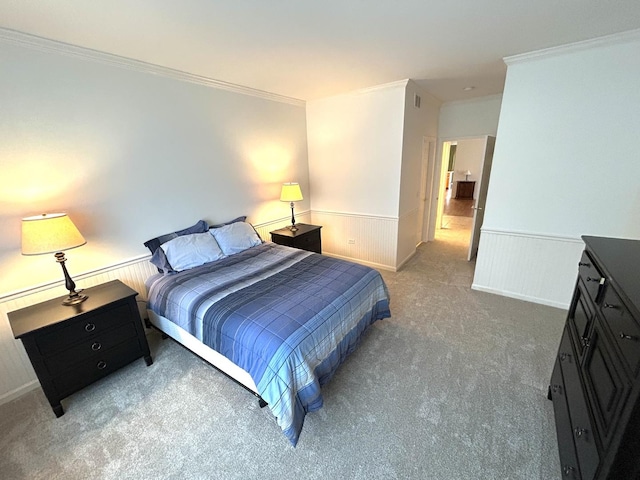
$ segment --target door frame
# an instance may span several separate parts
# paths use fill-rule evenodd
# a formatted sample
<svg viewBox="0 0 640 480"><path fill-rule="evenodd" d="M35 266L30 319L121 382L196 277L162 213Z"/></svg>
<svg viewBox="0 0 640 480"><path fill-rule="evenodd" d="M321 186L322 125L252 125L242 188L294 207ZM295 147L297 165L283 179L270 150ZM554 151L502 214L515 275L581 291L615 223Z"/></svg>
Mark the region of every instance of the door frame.
<svg viewBox="0 0 640 480"><path fill-rule="evenodd" d="M480 235L485 213L486 202L495 146L496 136L487 135L485 138L485 146L482 167L479 177L477 193L477 198L474 205L474 210L467 260L470 261L476 257L479 245Z"/></svg>
<svg viewBox="0 0 640 480"><path fill-rule="evenodd" d="M443 175L442 177L443 164L444 144L447 142L454 142L473 139L485 139L488 137L495 137L495 134L482 134L480 135L465 136L443 137L438 139L438 147L436 153L434 169L434 174L431 189L429 220L427 237L429 242L435 240L435 235L438 222L441 217L444 206L444 201L445 191L443 187Z"/></svg>
<svg viewBox="0 0 640 480"><path fill-rule="evenodd" d="M419 201L418 224L416 233L417 239L417 245L429 241L429 226L431 222L431 206L432 190L434 184L432 180L435 173L437 145L437 138L433 136L423 136L422 143L422 161L420 183Z"/></svg>

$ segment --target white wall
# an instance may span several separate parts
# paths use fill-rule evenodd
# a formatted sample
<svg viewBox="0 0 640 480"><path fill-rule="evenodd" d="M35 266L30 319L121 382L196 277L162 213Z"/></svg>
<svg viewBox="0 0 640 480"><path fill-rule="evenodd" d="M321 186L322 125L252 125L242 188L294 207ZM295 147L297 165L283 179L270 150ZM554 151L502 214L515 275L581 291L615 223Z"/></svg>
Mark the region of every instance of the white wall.
<svg viewBox="0 0 640 480"><path fill-rule="evenodd" d="M433 241L438 221L438 213L437 208L440 177L442 166L443 145L445 141L476 137L482 137L487 135L496 136L498 128L502 99L502 95L493 95L466 100L444 103L440 108L438 123L438 141L435 170L437 176L433 185L428 238Z"/></svg>
<svg viewBox="0 0 640 480"><path fill-rule="evenodd" d="M334 256L349 258L381 268L396 269L415 252L417 233L423 136L437 136L437 119L439 104L410 80L406 80L307 103L307 117L310 181L312 193L311 210L313 222L323 226L323 251ZM414 108L415 93L421 94L422 108Z"/></svg>
<svg viewBox="0 0 640 480"><path fill-rule="evenodd" d="M360 261L384 268L394 268L397 248L397 228L399 209L401 167L406 80L307 103L307 128L310 184L312 195L311 206L313 222L323 226L323 252Z"/></svg>
<svg viewBox="0 0 640 480"><path fill-rule="evenodd" d="M457 181L464 181L467 177L465 174L466 170L472 172L468 177L468 181L476 181L476 186L473 195L476 199L479 191L478 184L482 170L484 160L486 145L486 137L481 138L465 139L457 141L457 145L453 178L454 183L452 195L456 196L457 188Z"/></svg>
<svg viewBox="0 0 640 480"><path fill-rule="evenodd" d="M405 90L407 81L403 81L370 89L308 102L307 107L307 120L310 180L312 192L311 210L330 211L389 216L398 216L400 182L400 159L402 154Z"/></svg>
<svg viewBox="0 0 640 480"><path fill-rule="evenodd" d="M568 306L577 270L577 263L582 245L580 235L640 238L640 164L638 160L640 113L640 32L630 33L509 59L492 172L474 282L475 288L559 306Z"/></svg>
<svg viewBox="0 0 640 480"><path fill-rule="evenodd" d="M278 200L282 181L299 181L308 198L297 206L299 211L309 210L305 107L302 102L273 100L179 80L141 68L134 62L126 62L126 69L111 65L113 58L80 51L83 56L67 54L63 45L42 41L32 49L19 39L11 42L0 39L0 104L3 110L0 125L0 241L0 294L61 278L60 268L51 256L24 257L20 255L20 219L27 215L66 210L89 243L68 253L68 267L72 275L147 253L142 243L155 235L187 226L202 218L215 223L246 213L256 223L287 217L289 209Z"/></svg>
<svg viewBox="0 0 640 480"><path fill-rule="evenodd" d="M405 101L404 127L403 132L399 205L399 212L398 241L395 265L397 269L408 260L415 252L419 237L418 230L421 200L423 159L423 140L427 137L435 140L438 134L438 119L440 102L423 90L414 81L409 81L406 88ZM415 95L419 95L421 99L419 108L415 107ZM426 165L427 172L433 171L433 165ZM425 182L431 183L433 179L429 175Z"/></svg>
<svg viewBox="0 0 640 480"><path fill-rule="evenodd" d="M502 95L491 95L467 100L445 103L441 106L438 124L438 134L441 139L455 139L467 137L477 137L487 135L496 136L502 99Z"/></svg>
<svg viewBox="0 0 640 480"><path fill-rule="evenodd" d="M297 180L309 194L305 112L304 103L225 84L215 89L216 82L107 55L2 31L0 35L0 252L0 384L0 404L39 385L20 341L15 341L5 312L65 294L61 270L51 254L25 258L20 253L20 218L44 212L67 211L89 243L67 253L67 267L81 289L118 277L144 295L144 280L152 271L143 242L153 236L187 226L202 218L217 223L245 213L263 235L289 221L289 207L278 200L282 181ZM308 196L297 207L300 221L310 221Z"/></svg>

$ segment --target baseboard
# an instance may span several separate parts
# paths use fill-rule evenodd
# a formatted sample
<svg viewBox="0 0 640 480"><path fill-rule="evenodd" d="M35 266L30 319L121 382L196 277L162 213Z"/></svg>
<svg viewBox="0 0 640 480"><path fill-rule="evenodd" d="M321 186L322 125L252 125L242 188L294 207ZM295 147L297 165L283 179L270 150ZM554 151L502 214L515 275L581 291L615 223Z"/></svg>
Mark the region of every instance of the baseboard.
<svg viewBox="0 0 640 480"><path fill-rule="evenodd" d="M409 261L416 255L417 251L415 249L413 252L408 255L405 259L400 262L394 270L394 271L398 271L399 270Z"/></svg>
<svg viewBox="0 0 640 480"><path fill-rule="evenodd" d="M566 310L569 308L569 303L557 302L542 298L522 294L514 292L481 286L473 283L470 289L487 293L495 294L528 302L545 305Z"/></svg>
<svg viewBox="0 0 640 480"><path fill-rule="evenodd" d="M397 269L391 266L367 261L355 258L344 256L339 255L332 253L326 252L322 252L323 255L334 258L344 260L363 265L376 269L395 272Z"/></svg>
<svg viewBox="0 0 640 480"><path fill-rule="evenodd" d="M40 385L39 381L33 380L19 387L0 396L0 405L7 403L39 387Z"/></svg>

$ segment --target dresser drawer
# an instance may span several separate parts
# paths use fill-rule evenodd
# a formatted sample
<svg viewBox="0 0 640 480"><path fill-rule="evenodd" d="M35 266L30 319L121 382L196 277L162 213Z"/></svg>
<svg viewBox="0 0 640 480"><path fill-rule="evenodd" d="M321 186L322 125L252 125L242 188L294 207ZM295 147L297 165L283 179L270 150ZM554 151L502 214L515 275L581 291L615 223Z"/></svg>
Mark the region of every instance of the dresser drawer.
<svg viewBox="0 0 640 480"><path fill-rule="evenodd" d="M572 349L570 336L566 330L562 338L558 355L558 360L560 364L564 383L573 439L579 464L580 478L584 480L592 480L598 468L599 460L599 451L596 442L597 433L594 429L585 398L580 378L579 367Z"/></svg>
<svg viewBox="0 0 640 480"><path fill-rule="evenodd" d="M554 407L555 421L556 425L559 454L562 474L563 478L576 480L580 479L579 469L576 454L575 446L566 397L566 392L559 358L555 363L549 388Z"/></svg>
<svg viewBox="0 0 640 480"><path fill-rule="evenodd" d="M601 311L605 321L605 327L610 333L622 355L623 360L634 376L636 375L640 364L640 328L629 311L616 293L614 289L609 287L605 291L601 307Z"/></svg>
<svg viewBox="0 0 640 480"><path fill-rule="evenodd" d="M55 375L81 362L86 361L90 358L100 356L104 352L131 338L136 337L137 333L133 323L127 323L96 336L86 339L66 350L59 352L52 356L44 358L44 363L51 376Z"/></svg>
<svg viewBox="0 0 640 480"><path fill-rule="evenodd" d="M45 356L49 356L59 351L67 349L74 344L84 340L90 339L116 326L132 321L132 313L130 303L124 303L108 309L102 310L98 313L91 315L82 316L81 318L66 322L62 327L50 327L51 331L38 336L36 341L41 354Z"/></svg>
<svg viewBox="0 0 640 480"><path fill-rule="evenodd" d="M143 352L136 337L109 350L105 350L101 355L89 358L71 369L53 379L53 384L60 397L65 397L79 390L85 386L103 377L142 356Z"/></svg>
<svg viewBox="0 0 640 480"><path fill-rule="evenodd" d="M600 321L596 318L588 349L583 366L585 388L595 422L599 431L602 445L606 448L611 439L614 430L630 391L630 387L617 356L604 334Z"/></svg>
<svg viewBox="0 0 640 480"><path fill-rule="evenodd" d="M590 307L591 303L587 297L588 294L585 292L585 288L582 283L578 282L567 318L567 322L572 334L572 338L574 338L574 346L577 352L580 362L584 354L586 344L593 320L594 314Z"/></svg>
<svg viewBox="0 0 640 480"><path fill-rule="evenodd" d="M579 266L579 278L583 281L590 298L595 302L599 301L599 297L604 286L605 282L605 278L599 270L587 252L583 251Z"/></svg>

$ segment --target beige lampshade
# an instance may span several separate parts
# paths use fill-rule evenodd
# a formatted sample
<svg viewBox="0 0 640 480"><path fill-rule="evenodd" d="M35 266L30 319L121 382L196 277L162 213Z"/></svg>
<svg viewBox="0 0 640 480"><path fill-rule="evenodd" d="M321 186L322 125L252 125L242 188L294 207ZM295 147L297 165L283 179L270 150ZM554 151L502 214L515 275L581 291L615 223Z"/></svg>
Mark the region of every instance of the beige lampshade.
<svg viewBox="0 0 640 480"><path fill-rule="evenodd" d="M54 253L84 245L86 241L66 213L53 213L51 214L44 214L37 216L27 217L22 219L22 255L35 255L49 253Z"/></svg>
<svg viewBox="0 0 640 480"><path fill-rule="evenodd" d="M303 200L302 192L298 183L283 183L282 187L280 200L284 202L294 202Z"/></svg>

